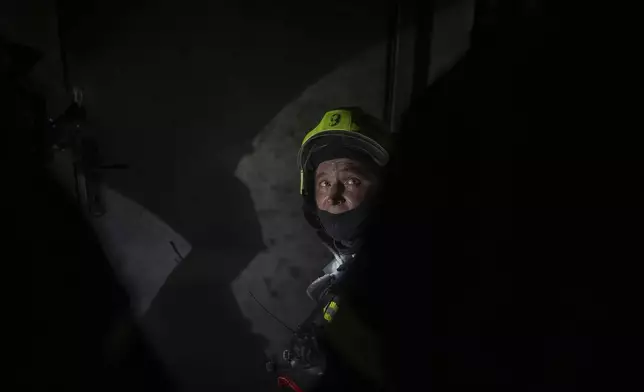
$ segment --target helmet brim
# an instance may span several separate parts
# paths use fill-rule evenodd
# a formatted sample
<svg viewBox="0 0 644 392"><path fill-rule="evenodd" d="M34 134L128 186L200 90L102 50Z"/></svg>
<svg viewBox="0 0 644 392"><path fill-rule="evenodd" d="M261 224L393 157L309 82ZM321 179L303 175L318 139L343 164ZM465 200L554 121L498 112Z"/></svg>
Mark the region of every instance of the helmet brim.
<svg viewBox="0 0 644 392"><path fill-rule="evenodd" d="M323 148L327 145L334 141L339 137L343 138L343 144L350 148L355 149L364 153L371 157L378 166L385 166L389 160L389 155L386 149L375 140L363 134L353 131L344 131L336 130L334 131L327 131L311 138L300 148L298 155L298 166L302 171L306 171L312 152Z"/></svg>

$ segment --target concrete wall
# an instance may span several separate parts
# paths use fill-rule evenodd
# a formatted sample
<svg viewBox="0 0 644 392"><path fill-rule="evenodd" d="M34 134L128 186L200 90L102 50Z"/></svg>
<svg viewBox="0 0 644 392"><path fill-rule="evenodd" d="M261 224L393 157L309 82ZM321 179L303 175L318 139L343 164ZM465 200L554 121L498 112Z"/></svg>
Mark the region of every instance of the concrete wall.
<svg viewBox="0 0 644 392"><path fill-rule="evenodd" d="M298 149L305 132L314 127L327 109L343 106L360 106L368 112L380 115L384 102L384 45L379 45L356 55L336 70L305 90L302 94L283 108L266 126L254 140L252 153L242 157L235 174L248 188L256 210L267 249L259 253L233 282L233 291L243 313L252 323L254 332L270 338L267 352L274 354L285 348L291 333L274 321L247 295L250 289L278 317L295 328L312 310L314 305L305 295L307 285L318 276L325 264L331 260L331 255L321 244L302 216L299 189L299 177L294 154Z"/></svg>
<svg viewBox="0 0 644 392"><path fill-rule="evenodd" d="M385 90L384 84L386 49L385 40L353 56L319 81L305 89L301 94L288 104L267 124L253 141L253 152L244 156L237 167L236 175L250 190L267 249L261 251L233 282L233 291L243 313L252 323L253 332L268 338L267 354L277 354L287 345L291 333L273 320L249 295L250 290L278 317L294 328L311 310L313 305L304 294L309 282L319 275L320 270L330 259L329 253L310 235L311 231L301 217L301 201L298 193L299 173L296 167L295 154L306 131L315 126L325 111L331 108L345 106L359 106L377 117L381 117ZM429 74L430 83L449 69L464 55L469 46L469 32L473 19L473 1L462 1L441 9L435 16L434 43L431 49L432 61ZM406 29L401 36L405 46L413 46L413 29ZM403 75L411 73L411 63L402 63Z"/></svg>

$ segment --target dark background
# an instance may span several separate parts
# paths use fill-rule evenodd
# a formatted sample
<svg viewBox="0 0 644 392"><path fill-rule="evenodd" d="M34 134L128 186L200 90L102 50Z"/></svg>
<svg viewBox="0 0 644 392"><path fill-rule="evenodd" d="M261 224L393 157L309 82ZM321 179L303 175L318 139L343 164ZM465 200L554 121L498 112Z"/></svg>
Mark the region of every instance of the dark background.
<svg viewBox="0 0 644 392"><path fill-rule="evenodd" d="M501 14L480 14L469 55L421 96L406 113L396 171L388 191L390 212L365 256L376 269L368 274L369 297L364 308L385 304L391 310L381 324L387 337L392 382L401 388L458 390L476 387L497 390L583 390L627 384L638 372L641 331L633 331L628 317L639 309L630 305L640 283L628 270L642 260L641 151L622 134L634 127L627 121L631 103L621 103L620 87L634 81L627 76L617 48L597 39L596 18L580 18L586 23L569 23L567 10L545 3L537 8L506 7ZM216 24L232 38L227 57L246 43L261 53L237 52L238 61L213 70L213 79L178 83L177 106L159 107L152 99L139 106L122 90L124 104L101 115L111 129L132 136L101 140L110 155L127 158L136 168L130 177L108 179L118 188L180 229L196 247L193 264L216 253L233 260L219 277L221 285L197 285L184 292L191 307L167 304L188 329L170 325L164 338L182 354L182 341L210 336L208 346L222 344L219 357L190 353L187 362L179 355L173 369L184 376L181 387L191 390L212 389L265 390L273 380L252 364L262 360L262 343L251 332L236 308L221 305L221 320L204 319L198 305L235 304L225 286L262 247L250 198L231 172L255 133L284 103L335 65L334 57L322 57L314 65L298 66L298 59L317 57L321 48L346 38L343 29L317 28L329 19L326 13L312 15L303 8L262 5L235 8L246 24L221 17ZM54 184L18 152L6 152L6 179L17 191L9 193L7 215L17 236L11 243L29 263L11 263L7 274L9 291L29 302L10 311L18 338L9 358L19 365L18 380L36 389L173 389L174 382L141 337L128 312L127 297L115 280L93 237ZM123 5L92 7L78 3L79 13L70 15L68 52L80 63L105 47L122 45L128 39L109 34L115 21L126 21ZM198 86L211 83L228 91L215 117L224 131L213 136L221 143L215 186L205 188L197 174L210 150L187 155L200 139L199 119L178 102L190 94L198 106L206 98ZM379 38L383 21L369 21L346 46L332 47L338 59ZM172 79L169 73L147 80L142 96L161 95ZM110 127L111 112L126 116L134 110L146 123ZM171 112L192 124L180 136L161 113ZM171 28L163 38L153 33L150 39L200 42L199 30L179 39ZM359 9L333 16L338 25L351 25L364 13ZM303 34L293 35L262 22L277 19ZM195 14L218 13L204 3L189 9ZM126 15L146 15L144 4L129 6ZM243 80L230 78L230 70L246 66ZM20 88L6 81L7 102ZM223 211L232 217L216 222L207 218ZM131 53L133 67L149 53ZM216 241L202 237L207 231L220 233ZM232 207L220 208L222 200L236 200ZM165 148L144 149L152 140ZM397 268L386 269L383 264L395 259ZM8 104L5 119L16 113ZM185 61L188 51L171 61ZM176 26L177 31L190 31L190 26ZM293 85L277 82L288 76ZM117 75L127 79L127 68ZM218 227L222 221L239 223ZM250 66L261 61L262 70ZM203 66L221 62L209 59Z"/></svg>
<svg viewBox="0 0 644 392"><path fill-rule="evenodd" d="M637 79L625 63L629 51L615 42L608 13L602 17L546 1L528 12L516 4L493 16L479 7L470 54L412 105L403 133L397 172L389 186L389 209L384 229L376 233L369 262L397 260L395 267L373 275L375 287L388 287L380 299L390 311L381 322L390 334L390 356L402 391L419 386L419 377L440 390L601 390L640 384L636 379L642 335L634 328L633 306L640 296L638 278L630 274L642 258L642 154L627 141L632 134L630 104L622 91Z"/></svg>

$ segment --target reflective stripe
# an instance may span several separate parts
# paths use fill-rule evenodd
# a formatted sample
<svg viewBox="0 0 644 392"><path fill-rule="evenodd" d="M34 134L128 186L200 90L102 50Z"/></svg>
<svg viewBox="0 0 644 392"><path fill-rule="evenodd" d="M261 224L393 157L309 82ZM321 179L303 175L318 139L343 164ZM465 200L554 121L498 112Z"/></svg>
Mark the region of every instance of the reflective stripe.
<svg viewBox="0 0 644 392"><path fill-rule="evenodd" d="M329 322L331 322L338 309L338 305L335 301L331 301L323 310L324 314L324 319Z"/></svg>
<svg viewBox="0 0 644 392"><path fill-rule="evenodd" d="M333 317L333 322L325 329L326 337L332 351L338 355L353 369L380 387L384 387L383 357L381 335L355 313L350 301L343 300L343 311Z"/></svg>

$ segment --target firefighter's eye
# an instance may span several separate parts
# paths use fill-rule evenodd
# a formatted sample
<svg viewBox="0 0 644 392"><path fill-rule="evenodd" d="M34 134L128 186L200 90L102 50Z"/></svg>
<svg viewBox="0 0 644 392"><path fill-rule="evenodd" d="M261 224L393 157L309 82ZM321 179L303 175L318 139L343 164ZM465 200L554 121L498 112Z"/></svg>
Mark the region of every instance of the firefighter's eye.
<svg viewBox="0 0 644 392"><path fill-rule="evenodd" d="M356 185L354 186L360 185L361 182L360 181L358 178L349 178L347 181L347 185Z"/></svg>
<svg viewBox="0 0 644 392"><path fill-rule="evenodd" d="M326 180L323 180L319 182L319 187L324 188L332 186L330 182Z"/></svg>

